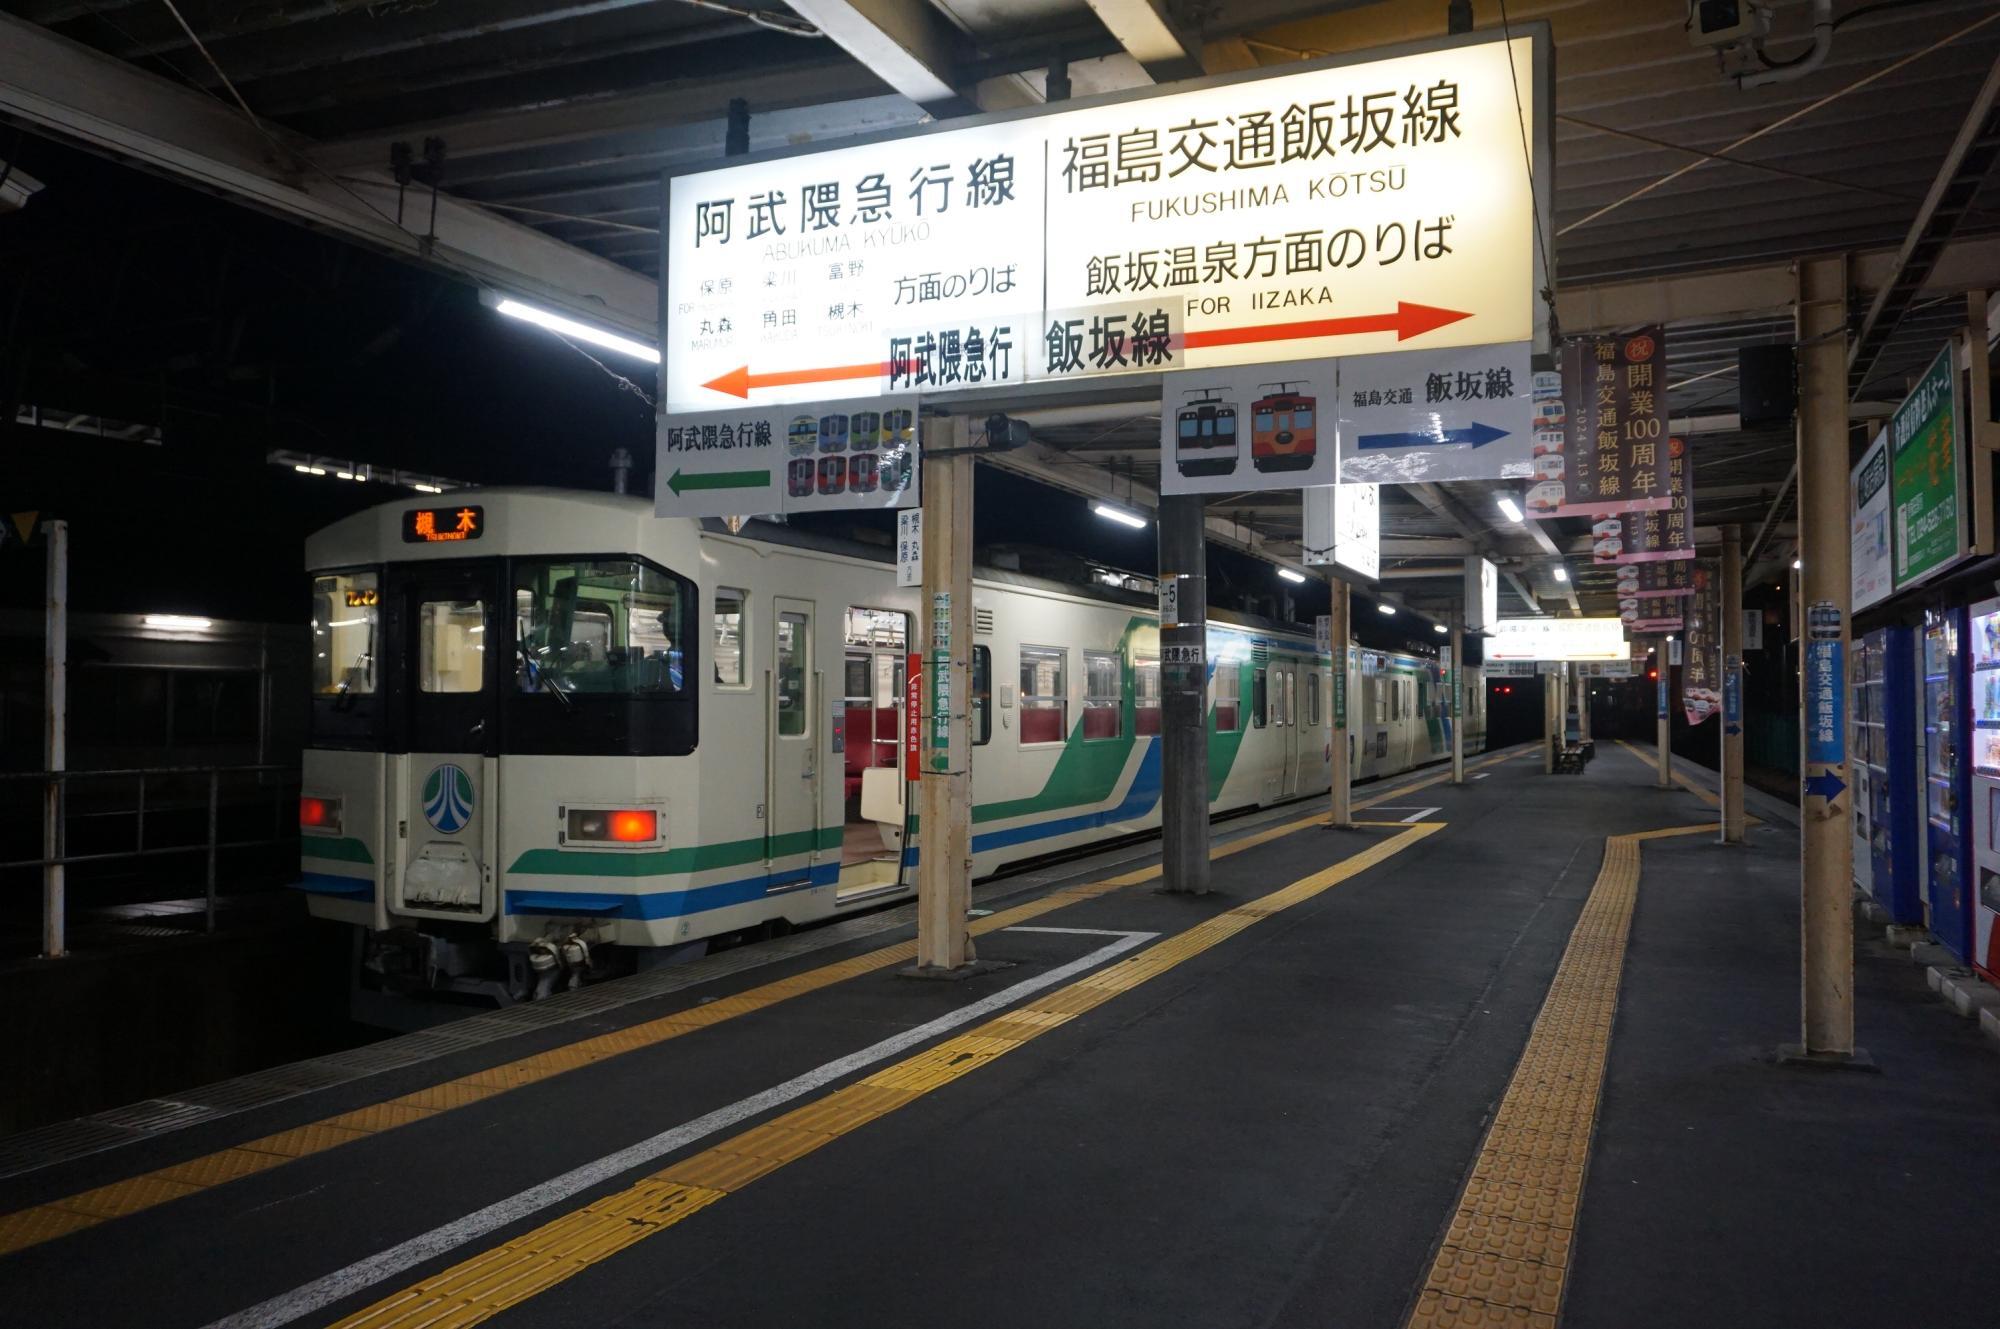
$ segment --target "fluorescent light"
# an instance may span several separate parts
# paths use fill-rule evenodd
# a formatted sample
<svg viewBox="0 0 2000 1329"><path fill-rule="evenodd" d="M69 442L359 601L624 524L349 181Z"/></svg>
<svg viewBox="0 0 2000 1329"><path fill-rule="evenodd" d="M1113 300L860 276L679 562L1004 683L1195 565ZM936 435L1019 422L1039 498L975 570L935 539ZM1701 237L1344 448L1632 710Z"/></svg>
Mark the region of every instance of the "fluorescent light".
<svg viewBox="0 0 2000 1329"><path fill-rule="evenodd" d="M1305 575L1289 568L1281 567L1277 569L1279 576L1288 581L1296 583L1304 583L1307 579Z"/></svg>
<svg viewBox="0 0 2000 1329"><path fill-rule="evenodd" d="M313 468L305 464L295 464L293 468L297 473L309 474L313 473Z"/></svg>
<svg viewBox="0 0 2000 1329"><path fill-rule="evenodd" d="M1143 515L1130 509L1100 500L1093 502L1092 511L1098 516L1135 529L1144 529L1149 523Z"/></svg>
<svg viewBox="0 0 2000 1329"><path fill-rule="evenodd" d="M1517 503L1509 496L1501 495L1496 498L1497 505L1504 516L1512 523L1519 523L1523 521L1523 513Z"/></svg>
<svg viewBox="0 0 2000 1329"><path fill-rule="evenodd" d="M311 466L306 469L308 473L316 476L324 476L327 472L323 467L315 466Z"/></svg>
<svg viewBox="0 0 2000 1329"><path fill-rule="evenodd" d="M660 355L657 349L609 331L580 323L547 310L524 304L510 298L501 298L495 307L499 313L530 323L563 336L656 364L660 362Z"/></svg>
<svg viewBox="0 0 2000 1329"><path fill-rule="evenodd" d="M341 471L336 473L339 480L353 480L357 478L354 473L347 471Z"/></svg>
<svg viewBox="0 0 2000 1329"><path fill-rule="evenodd" d="M1559 583L1566 583L1569 579L1569 575L1565 565L1558 564L1554 567L1553 572L1554 579Z"/></svg>
<svg viewBox="0 0 2000 1329"><path fill-rule="evenodd" d="M1674 634L1668 634L1665 639L1669 642L1672 642L1676 639Z"/></svg>
<svg viewBox="0 0 2000 1329"><path fill-rule="evenodd" d="M413 482L411 487L418 492L437 494L444 492L441 486L419 482Z"/></svg>
<svg viewBox="0 0 2000 1329"><path fill-rule="evenodd" d="M1449 630L1447 626L1443 624L1433 624L1434 631L1439 634L1447 634Z"/></svg>
<svg viewBox="0 0 2000 1329"><path fill-rule="evenodd" d="M1793 570L1802 570L1802 560L1796 557L1792 562L1791 566Z"/></svg>
<svg viewBox="0 0 2000 1329"><path fill-rule="evenodd" d="M1393 616L1397 611L1394 605L1385 602L1378 604L1377 608L1379 613L1386 616Z"/></svg>
<svg viewBox="0 0 2000 1329"><path fill-rule="evenodd" d="M147 614L142 618L145 626L158 629L188 631L206 630L212 626L212 620L206 617L172 614Z"/></svg>

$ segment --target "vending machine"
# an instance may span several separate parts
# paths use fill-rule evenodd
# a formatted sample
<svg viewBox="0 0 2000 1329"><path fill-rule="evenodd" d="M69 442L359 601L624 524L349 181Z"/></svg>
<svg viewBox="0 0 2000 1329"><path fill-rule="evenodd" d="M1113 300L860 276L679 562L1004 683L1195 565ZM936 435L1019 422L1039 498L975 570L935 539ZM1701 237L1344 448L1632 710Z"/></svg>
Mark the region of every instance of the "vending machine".
<svg viewBox="0 0 2000 1329"><path fill-rule="evenodd" d="M1912 632L1908 627L1890 626L1866 634L1856 641L1853 683L1854 879L1887 912L1894 923L1913 925L1924 921L1920 866L1920 825Z"/></svg>
<svg viewBox="0 0 2000 1329"><path fill-rule="evenodd" d="M1995 925L2000 916L2000 598L1973 605L1968 624L1970 739L1971 755L1969 817L1972 822L1975 925L1974 965L1989 979L2000 979L2000 931Z"/></svg>
<svg viewBox="0 0 2000 1329"><path fill-rule="evenodd" d="M1964 651L1967 615L1964 608L1927 609L1921 647L1924 803L1926 858L1925 896L1928 928L1960 960L1971 959L1973 914L1970 896L1972 841L1967 823L1968 787L1969 674Z"/></svg>

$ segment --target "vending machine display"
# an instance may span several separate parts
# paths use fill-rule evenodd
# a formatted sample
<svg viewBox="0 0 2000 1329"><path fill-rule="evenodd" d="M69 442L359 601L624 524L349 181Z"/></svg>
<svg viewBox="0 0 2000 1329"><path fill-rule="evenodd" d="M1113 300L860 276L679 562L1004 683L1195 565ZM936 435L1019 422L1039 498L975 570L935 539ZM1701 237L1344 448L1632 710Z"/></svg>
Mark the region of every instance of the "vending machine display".
<svg viewBox="0 0 2000 1329"><path fill-rule="evenodd" d="M1855 641L1854 715L1855 843L1855 880L1898 924L1919 924L1925 920L1920 863L1923 821L1919 809L1922 799L1917 763L1915 656L1912 630L1892 625L1867 634Z"/></svg>
<svg viewBox="0 0 2000 1329"><path fill-rule="evenodd" d="M2000 598L1973 605L1968 622L1970 669L1970 807L1972 823L1975 908L1974 965L1990 979L2000 975L2000 936L1996 936L1996 922L2000 920L2000 602Z"/></svg>
<svg viewBox="0 0 2000 1329"><path fill-rule="evenodd" d="M1886 751L1880 735L1884 725L1883 666L1880 641L1873 635L1854 641L1850 690L1854 806L1852 821L1854 884L1864 893L1874 896L1873 845L1878 818L1876 803L1886 798L1886 775L1877 779L1874 753L1879 745Z"/></svg>
<svg viewBox="0 0 2000 1329"><path fill-rule="evenodd" d="M1967 646L1966 613L1963 609L1926 609L1922 656L1924 830L1928 848L1928 876L1925 885L1929 927L1941 942L1962 960L1973 955L1973 910L1970 898L1970 862L1974 845L1967 822L1970 715L1966 697L1972 677Z"/></svg>

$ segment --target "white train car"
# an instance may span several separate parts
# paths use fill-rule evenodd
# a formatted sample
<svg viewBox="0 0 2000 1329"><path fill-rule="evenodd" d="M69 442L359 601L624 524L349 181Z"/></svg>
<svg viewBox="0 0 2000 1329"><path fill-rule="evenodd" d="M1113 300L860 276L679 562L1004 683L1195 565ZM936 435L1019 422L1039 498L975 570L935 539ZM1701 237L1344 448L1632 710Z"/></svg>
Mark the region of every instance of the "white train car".
<svg viewBox="0 0 2000 1329"><path fill-rule="evenodd" d="M301 797L302 878L314 914L365 929L369 971L391 987L452 989L512 1000L779 920L798 926L908 893L915 879L899 758L904 670L918 598L871 552L758 525L737 536L692 522L657 520L643 498L550 490L456 491L445 504L391 503L341 521L308 540L314 639L312 715ZM976 873L1158 827L1161 780L1158 621L1147 599L992 571L974 581L974 869ZM1211 808L1220 814L1326 791L1333 699L1330 664L1306 635L1217 614L1209 626ZM1449 752L1441 671L1434 658L1357 650L1351 722L1357 779L1404 770ZM1483 713L1467 716L1468 751L1484 743ZM1483 707L1483 689L1471 678L1467 704Z"/></svg>

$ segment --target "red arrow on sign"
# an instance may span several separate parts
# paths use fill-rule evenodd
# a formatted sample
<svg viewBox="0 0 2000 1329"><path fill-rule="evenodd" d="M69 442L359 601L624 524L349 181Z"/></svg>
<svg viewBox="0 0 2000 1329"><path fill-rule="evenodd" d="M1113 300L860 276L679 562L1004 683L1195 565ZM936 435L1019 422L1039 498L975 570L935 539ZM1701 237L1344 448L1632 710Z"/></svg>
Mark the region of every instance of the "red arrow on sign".
<svg viewBox="0 0 2000 1329"><path fill-rule="evenodd" d="M1181 335L1180 345L1187 349L1393 331L1400 343L1472 316L1467 312L1399 301L1394 312L1262 325L1192 331ZM745 399L756 388L887 377L890 366L885 361L752 374L747 364L702 384L708 389Z"/></svg>

